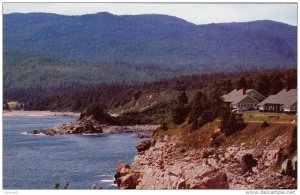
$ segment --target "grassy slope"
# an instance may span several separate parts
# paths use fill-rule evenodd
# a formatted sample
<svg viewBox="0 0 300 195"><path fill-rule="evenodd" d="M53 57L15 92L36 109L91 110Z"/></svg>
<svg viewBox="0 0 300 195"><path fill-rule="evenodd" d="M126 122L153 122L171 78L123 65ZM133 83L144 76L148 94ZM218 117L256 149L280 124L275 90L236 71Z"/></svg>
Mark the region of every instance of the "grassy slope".
<svg viewBox="0 0 300 195"><path fill-rule="evenodd" d="M279 113L263 112L243 112L243 117L245 121L264 121L281 122L290 122L294 120L296 120L297 117L294 115L288 115L283 113Z"/></svg>
<svg viewBox="0 0 300 195"><path fill-rule="evenodd" d="M216 139L222 144L219 147L221 150L233 145L238 145L242 144L250 148L263 148L266 144L266 142L271 142L280 135L284 135L288 139L296 124L280 124L272 123L269 127L265 128L261 128L261 123L248 123L246 128L230 136L226 137L221 133L217 133L219 130L219 121L213 121L215 122L208 123L202 127L191 133L187 133L190 127L186 125L176 126L170 126L168 131L158 130L153 139L161 139L164 135L175 136L181 136L181 141L177 145L178 147L182 147L186 149L190 148L194 148L211 147L211 138L213 134L219 134ZM288 146L284 146L285 149Z"/></svg>

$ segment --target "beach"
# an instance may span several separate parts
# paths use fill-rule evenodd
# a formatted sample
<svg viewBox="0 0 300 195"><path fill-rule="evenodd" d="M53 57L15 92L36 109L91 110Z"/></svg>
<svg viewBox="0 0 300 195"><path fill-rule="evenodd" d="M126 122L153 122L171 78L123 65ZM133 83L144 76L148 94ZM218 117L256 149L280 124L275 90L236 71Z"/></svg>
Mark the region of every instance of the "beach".
<svg viewBox="0 0 300 195"><path fill-rule="evenodd" d="M44 111L5 111L7 110L3 111L3 116L9 117L10 116L80 116L80 113L70 112L60 112Z"/></svg>

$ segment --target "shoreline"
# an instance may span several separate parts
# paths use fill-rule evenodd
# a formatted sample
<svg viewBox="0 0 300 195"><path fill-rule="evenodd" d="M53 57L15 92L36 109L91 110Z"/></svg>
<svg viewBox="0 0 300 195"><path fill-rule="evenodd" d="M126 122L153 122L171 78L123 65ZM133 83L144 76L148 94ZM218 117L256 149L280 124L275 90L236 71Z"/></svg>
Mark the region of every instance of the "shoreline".
<svg viewBox="0 0 300 195"><path fill-rule="evenodd" d="M73 117L78 116L79 118L80 114L81 113L69 112L61 112L43 111L10 111L4 110L2 116L8 117L21 116L33 116L31 117L40 116L75 116Z"/></svg>

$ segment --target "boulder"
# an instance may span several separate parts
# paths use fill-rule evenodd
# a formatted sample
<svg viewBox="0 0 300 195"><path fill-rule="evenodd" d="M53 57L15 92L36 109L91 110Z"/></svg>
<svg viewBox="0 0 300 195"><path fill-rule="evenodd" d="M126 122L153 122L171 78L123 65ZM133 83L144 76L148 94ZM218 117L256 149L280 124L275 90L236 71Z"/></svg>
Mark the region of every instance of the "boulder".
<svg viewBox="0 0 300 195"><path fill-rule="evenodd" d="M44 129L46 130L43 130L40 132L46 135L53 136L57 133L56 132L54 129Z"/></svg>
<svg viewBox="0 0 300 195"><path fill-rule="evenodd" d="M32 134L39 134L41 132L38 130L34 130L33 129Z"/></svg>
<svg viewBox="0 0 300 195"><path fill-rule="evenodd" d="M118 184L118 179L130 173L132 173L132 171L130 165L122 163L117 163L115 167L116 168L116 172L114 178L115 176L115 181L118 185L119 186L121 181L120 180Z"/></svg>
<svg viewBox="0 0 300 195"><path fill-rule="evenodd" d="M121 172L119 171L123 168L130 168L130 165L123 163L117 163L115 167L117 172Z"/></svg>
<svg viewBox="0 0 300 195"><path fill-rule="evenodd" d="M214 171L216 172L211 172L208 174L203 178L199 181L198 179L198 183L195 185L191 187L194 189L228 189L229 187L229 185L227 180L227 176L225 173L221 173Z"/></svg>
<svg viewBox="0 0 300 195"><path fill-rule="evenodd" d="M140 152L145 151L149 149L151 145L151 141L149 140L144 140L140 142L135 146L138 152Z"/></svg>
<svg viewBox="0 0 300 195"><path fill-rule="evenodd" d="M255 160L251 154L247 154L243 156L240 163L243 171L244 173L249 171L252 172L252 168L257 165L257 160Z"/></svg>
<svg viewBox="0 0 300 195"><path fill-rule="evenodd" d="M138 173L134 173L130 174L126 174L128 175L122 177L118 179L119 181L119 185L118 185L120 189L136 189L136 187L138 183L139 177L140 179L140 174Z"/></svg>
<svg viewBox="0 0 300 195"><path fill-rule="evenodd" d="M188 189L188 184L187 186L186 181L181 179L178 183L177 187L175 188L178 189Z"/></svg>
<svg viewBox="0 0 300 195"><path fill-rule="evenodd" d="M83 127L81 126L76 126L73 132L75 134L81 134L83 130Z"/></svg>
<svg viewBox="0 0 300 195"><path fill-rule="evenodd" d="M282 163L280 172L284 175L292 176L294 175L293 171L294 173L292 162L290 159L287 159Z"/></svg>

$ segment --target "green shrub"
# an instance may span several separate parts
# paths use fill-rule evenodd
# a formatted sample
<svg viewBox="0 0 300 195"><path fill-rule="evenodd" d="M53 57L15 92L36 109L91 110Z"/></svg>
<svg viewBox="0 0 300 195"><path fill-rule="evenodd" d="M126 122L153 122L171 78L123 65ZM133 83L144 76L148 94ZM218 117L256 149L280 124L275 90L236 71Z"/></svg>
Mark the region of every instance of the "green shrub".
<svg viewBox="0 0 300 195"><path fill-rule="evenodd" d="M186 119L188 114L188 107L183 105L177 105L172 111L172 120L174 123L178 125L183 123Z"/></svg>
<svg viewBox="0 0 300 195"><path fill-rule="evenodd" d="M189 112L188 99L188 98L185 92L182 92L177 98L177 102L175 106L172 110L172 119L173 123L177 124L178 125L183 123L186 119Z"/></svg>
<svg viewBox="0 0 300 195"><path fill-rule="evenodd" d="M266 128L270 126L268 122L266 121L264 121L261 126L261 128Z"/></svg>
<svg viewBox="0 0 300 195"><path fill-rule="evenodd" d="M246 127L246 123L244 123L243 119L241 114L239 114L233 113L228 110L229 111L225 111L221 116L221 132L222 132L227 136L229 136L245 128Z"/></svg>
<svg viewBox="0 0 300 195"><path fill-rule="evenodd" d="M212 134L212 138L210 142L210 146L213 147L218 147L222 145L222 143L224 143L225 142L224 135L220 134L219 135L213 138L213 136Z"/></svg>
<svg viewBox="0 0 300 195"><path fill-rule="evenodd" d="M88 117L91 116L96 120L103 123L113 123L113 117L111 117L107 112L106 114L105 108L101 103L95 102L90 104L85 108L84 112L81 113L80 118Z"/></svg>
<svg viewBox="0 0 300 195"><path fill-rule="evenodd" d="M141 114L140 112L136 111L128 111L130 112L125 112L121 114L121 115L116 118L117 123L120 125L129 125L144 124L148 124L152 122L151 120Z"/></svg>
<svg viewBox="0 0 300 195"><path fill-rule="evenodd" d="M168 130L168 126L167 123L163 122L165 123L162 123L160 127L163 131L167 131Z"/></svg>

